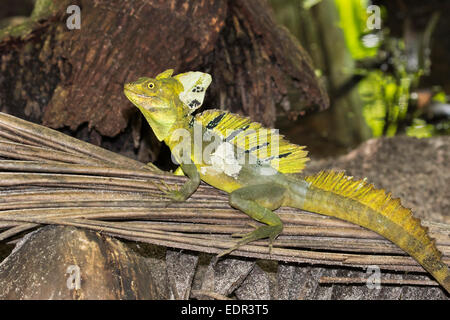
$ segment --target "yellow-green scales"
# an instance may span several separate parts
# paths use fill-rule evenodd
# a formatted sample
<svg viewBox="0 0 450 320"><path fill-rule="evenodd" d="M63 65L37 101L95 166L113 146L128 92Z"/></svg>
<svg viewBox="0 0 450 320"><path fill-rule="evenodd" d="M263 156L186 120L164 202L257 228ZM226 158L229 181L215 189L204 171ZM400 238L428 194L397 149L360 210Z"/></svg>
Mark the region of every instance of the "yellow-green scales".
<svg viewBox="0 0 450 320"><path fill-rule="evenodd" d="M298 177L308 159L304 148L288 142L276 132L246 118L220 110L209 110L193 116L193 112L202 105L205 92L211 81L211 75L199 72L189 72L172 76L173 70L168 70L153 78L143 78L125 85L125 94L142 112L159 140L167 144L183 172L189 179L180 190L166 190L174 201L184 201L196 190L201 180L230 194L229 199L230 205L240 210L256 220L265 224L239 239L235 246L225 251L221 255L228 253L242 245L258 239L269 238L270 244L282 231L282 222L273 211L281 206L288 206L335 217L354 223L374 231L393 242L418 261L450 293L450 273L448 267L441 259L441 254L418 219L414 218L410 210L402 206L399 199L394 199L383 190L379 190L362 180L356 180L337 172L321 172L303 179Z"/></svg>

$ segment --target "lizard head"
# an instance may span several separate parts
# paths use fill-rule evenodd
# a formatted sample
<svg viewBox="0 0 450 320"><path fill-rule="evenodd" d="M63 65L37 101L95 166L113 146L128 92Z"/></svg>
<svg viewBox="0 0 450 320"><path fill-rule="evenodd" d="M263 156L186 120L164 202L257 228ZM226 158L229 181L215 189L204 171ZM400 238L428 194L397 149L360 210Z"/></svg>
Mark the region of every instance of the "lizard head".
<svg viewBox="0 0 450 320"><path fill-rule="evenodd" d="M179 120L187 116L200 107L203 102L205 92L211 81L211 77L208 73L193 72L182 73L172 77L173 69L169 69L159 74L154 78L143 77L134 82L126 83L124 87L124 92L128 99L137 107L138 107L148 122L160 142L168 137L174 124Z"/></svg>
<svg viewBox="0 0 450 320"><path fill-rule="evenodd" d="M152 128L159 141L165 140L173 125L177 120L177 115L179 111L180 102L178 96L183 90L183 86L175 79L171 77L173 70L169 69L160 74L154 78L143 77L134 82L126 83L124 87L124 92L127 97L142 113Z"/></svg>

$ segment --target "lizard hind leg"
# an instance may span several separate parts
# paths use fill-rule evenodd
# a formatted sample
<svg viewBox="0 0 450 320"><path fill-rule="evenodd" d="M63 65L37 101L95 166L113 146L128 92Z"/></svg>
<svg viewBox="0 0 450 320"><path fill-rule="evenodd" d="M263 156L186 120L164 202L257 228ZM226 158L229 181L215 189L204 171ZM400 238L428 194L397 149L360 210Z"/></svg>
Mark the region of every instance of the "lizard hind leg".
<svg viewBox="0 0 450 320"><path fill-rule="evenodd" d="M229 203L233 207L240 210L255 220L267 224L258 227L250 233L244 234L240 240L232 247L220 253L218 257L225 255L246 244L260 239L269 238L269 253L271 249L273 241L282 232L283 225L277 214L272 211L278 208L283 204L285 196L287 190L282 186L275 184L268 183L268 184L253 185L238 189L230 193Z"/></svg>

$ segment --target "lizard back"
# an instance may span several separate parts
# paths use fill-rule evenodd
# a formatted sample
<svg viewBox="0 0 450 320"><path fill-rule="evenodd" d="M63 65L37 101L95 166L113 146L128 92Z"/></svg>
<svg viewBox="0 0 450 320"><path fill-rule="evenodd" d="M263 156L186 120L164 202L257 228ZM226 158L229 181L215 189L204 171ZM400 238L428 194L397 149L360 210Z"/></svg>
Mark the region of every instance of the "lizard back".
<svg viewBox="0 0 450 320"><path fill-rule="evenodd" d="M278 134L276 130L264 128L260 123L252 122L249 118L240 116L235 114L220 110L207 110L195 117L195 120L201 123L204 128L212 131L223 139L224 142L229 143L236 147L253 156L262 164L268 164L281 173L300 173L304 168L306 163L309 159L303 146L299 146L288 142L283 136Z"/></svg>

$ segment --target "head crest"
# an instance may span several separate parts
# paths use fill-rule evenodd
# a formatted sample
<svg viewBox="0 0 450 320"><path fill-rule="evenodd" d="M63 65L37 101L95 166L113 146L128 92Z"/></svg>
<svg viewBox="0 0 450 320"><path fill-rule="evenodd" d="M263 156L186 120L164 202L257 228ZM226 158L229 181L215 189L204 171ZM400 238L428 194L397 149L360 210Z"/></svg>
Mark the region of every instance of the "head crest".
<svg viewBox="0 0 450 320"><path fill-rule="evenodd" d="M183 84L184 89L179 95L180 99L186 107L188 107L191 113L200 107L203 103L206 90L210 84L213 78L209 74L200 72L188 72L177 75L173 77Z"/></svg>
<svg viewBox="0 0 450 320"><path fill-rule="evenodd" d="M155 79L159 80L164 78L168 78L171 77L174 71L173 69L170 69L166 70L156 76Z"/></svg>

